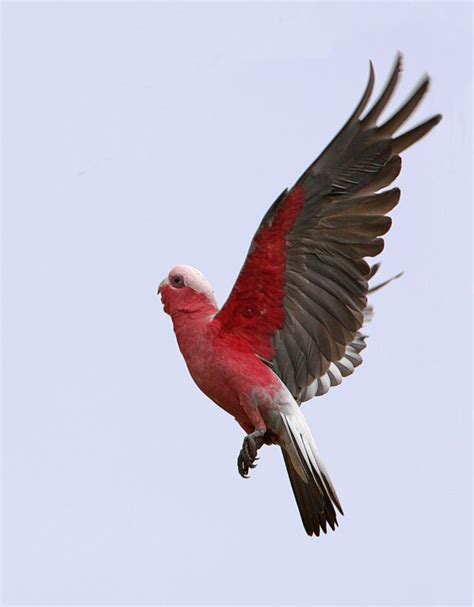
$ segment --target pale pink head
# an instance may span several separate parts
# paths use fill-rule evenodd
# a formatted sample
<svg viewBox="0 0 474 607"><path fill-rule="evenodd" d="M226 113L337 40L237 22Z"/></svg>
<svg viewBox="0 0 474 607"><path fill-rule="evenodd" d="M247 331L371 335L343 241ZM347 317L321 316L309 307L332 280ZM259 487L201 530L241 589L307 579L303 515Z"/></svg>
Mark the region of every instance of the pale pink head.
<svg viewBox="0 0 474 607"><path fill-rule="evenodd" d="M171 269L167 278L160 283L158 290L164 307L164 311L172 316L181 313L194 313L199 312L213 314L218 310L218 306L214 294L212 287L199 270L189 265L177 265Z"/></svg>

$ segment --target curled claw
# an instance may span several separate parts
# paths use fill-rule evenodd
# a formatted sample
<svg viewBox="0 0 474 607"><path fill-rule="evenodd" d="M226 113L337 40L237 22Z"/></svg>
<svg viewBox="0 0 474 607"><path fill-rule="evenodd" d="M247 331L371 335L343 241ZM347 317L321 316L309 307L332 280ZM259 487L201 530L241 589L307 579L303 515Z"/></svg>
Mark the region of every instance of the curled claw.
<svg viewBox="0 0 474 607"><path fill-rule="evenodd" d="M249 466L245 460L242 454L243 453L240 453L238 459L238 469L239 473L242 477L243 478L249 478Z"/></svg>
<svg viewBox="0 0 474 607"><path fill-rule="evenodd" d="M263 437L264 433L260 431L256 431L244 437L242 448L238 457L238 470L240 475L244 478L249 478L249 471L257 466L255 463L258 459L257 454L258 450L263 444Z"/></svg>

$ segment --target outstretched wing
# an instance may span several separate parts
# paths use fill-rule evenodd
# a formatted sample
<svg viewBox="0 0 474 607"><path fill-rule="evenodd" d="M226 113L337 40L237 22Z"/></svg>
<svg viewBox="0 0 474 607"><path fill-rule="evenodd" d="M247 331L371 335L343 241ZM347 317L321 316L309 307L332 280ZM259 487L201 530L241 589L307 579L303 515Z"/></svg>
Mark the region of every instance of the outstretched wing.
<svg viewBox="0 0 474 607"><path fill-rule="evenodd" d="M384 123L377 127L377 120L393 94L401 69L401 56L398 56L386 86L372 107L361 118L373 90L374 72L371 64L368 84L359 104L340 132L290 190L285 190L266 213L253 239L244 265L229 297L215 319L221 329L246 342L258 356L270 364L299 402L315 395L314 387L325 377L331 386L331 373L344 375L344 367L363 347L363 337L359 331L363 325L371 270L364 258L378 255L385 245L382 237L391 227L391 219L385 215L399 202L400 190L395 188L379 192L397 177L401 168L400 153L430 131L441 119L440 114L395 138L395 133L411 115L428 89L429 80L426 76L403 106Z"/></svg>

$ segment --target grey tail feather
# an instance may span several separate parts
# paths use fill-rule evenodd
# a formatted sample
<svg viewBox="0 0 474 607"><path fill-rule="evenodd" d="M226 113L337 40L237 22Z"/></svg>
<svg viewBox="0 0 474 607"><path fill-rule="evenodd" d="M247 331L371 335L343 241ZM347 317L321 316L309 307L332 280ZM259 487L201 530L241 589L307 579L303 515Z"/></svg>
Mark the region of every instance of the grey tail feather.
<svg viewBox="0 0 474 607"><path fill-rule="evenodd" d="M295 468L287 451L282 446L282 453L293 491L304 527L308 535L313 535L319 536L321 529L326 535L327 531L327 523L334 530L338 525L335 507L343 514L342 508L331 482L323 465L317 462L319 470L313 465L311 456L307 453L303 454L300 446L294 436L291 427L287 426L291 437L291 442L296 452L297 457L309 482L305 482Z"/></svg>
<svg viewBox="0 0 474 607"><path fill-rule="evenodd" d="M327 522L334 531L338 524L336 514L331 501L327 496L323 496L323 504L321 504L321 496L320 491L312 478L307 484L301 478L293 466L289 457L285 450L282 447L282 453L293 491L303 524L306 531L309 536L315 535L319 537L321 529L325 533L327 533Z"/></svg>

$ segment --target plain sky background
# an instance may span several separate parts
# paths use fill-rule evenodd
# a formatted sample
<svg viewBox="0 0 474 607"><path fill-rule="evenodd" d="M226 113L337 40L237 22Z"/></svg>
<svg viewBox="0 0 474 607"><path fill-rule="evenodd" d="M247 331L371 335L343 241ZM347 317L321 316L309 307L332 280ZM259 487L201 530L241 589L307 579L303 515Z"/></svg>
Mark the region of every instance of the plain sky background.
<svg viewBox="0 0 474 607"><path fill-rule="evenodd" d="M3 604L211 604L470 605L471 476L470 465L470 377L471 61L471 8L470 4L388 3L104 4L86 3L3 4L3 326L4 330L3 455ZM404 277L372 298L377 307L363 366L340 387L303 407L346 512L336 533L309 540L302 526L278 448L266 448L250 481L239 478L235 464L244 434L234 421L201 394L190 379L155 291L173 264L189 263L203 270L223 304L243 261L252 235L268 206L301 173L341 127L359 99L367 79L369 57L375 62L378 88L384 82L398 48L405 54L405 70L392 109L410 92L426 70L433 77L432 89L410 125L441 111L445 120L425 139L404 154L404 169L398 181L403 193L383 255L382 278L404 269Z"/></svg>

